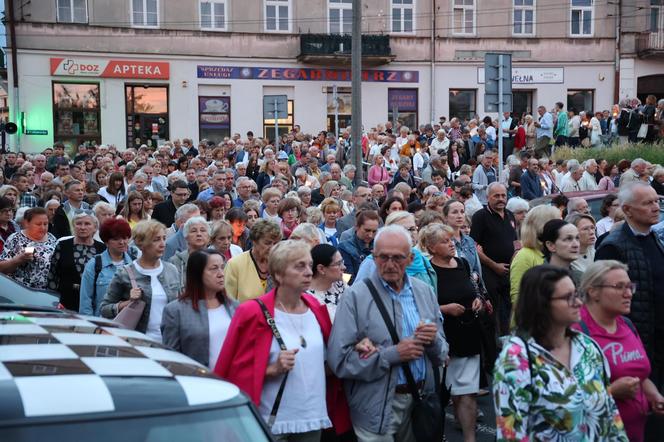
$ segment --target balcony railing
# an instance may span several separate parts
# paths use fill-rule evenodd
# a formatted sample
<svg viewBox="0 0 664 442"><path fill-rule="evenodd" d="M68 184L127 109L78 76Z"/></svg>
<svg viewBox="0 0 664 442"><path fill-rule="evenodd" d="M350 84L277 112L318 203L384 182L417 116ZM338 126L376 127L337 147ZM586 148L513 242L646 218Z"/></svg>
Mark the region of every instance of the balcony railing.
<svg viewBox="0 0 664 442"><path fill-rule="evenodd" d="M637 51L640 56L664 55L664 30L659 30L661 31L641 34L637 36Z"/></svg>
<svg viewBox="0 0 664 442"><path fill-rule="evenodd" d="M350 61L352 44L351 35L328 34L304 34L300 36L300 54L298 58L301 61L316 64L349 65ZM391 51L389 35L362 35L362 52L363 64L375 66L388 63L394 59Z"/></svg>

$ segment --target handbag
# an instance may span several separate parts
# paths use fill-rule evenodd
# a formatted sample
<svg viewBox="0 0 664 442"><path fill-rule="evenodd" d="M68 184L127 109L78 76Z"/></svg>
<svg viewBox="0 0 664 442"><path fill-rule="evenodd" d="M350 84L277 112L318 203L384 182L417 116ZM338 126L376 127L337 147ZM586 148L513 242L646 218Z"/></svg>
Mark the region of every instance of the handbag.
<svg viewBox="0 0 664 442"><path fill-rule="evenodd" d="M637 135L637 138L646 138L648 134L648 124L644 123L642 123L639 128Z"/></svg>
<svg viewBox="0 0 664 442"><path fill-rule="evenodd" d="M135 330L142 316L146 305L145 301L140 299L132 301L116 315L114 322L119 324L128 329ZM130 264L125 266L128 275L131 283L132 289L138 288L136 281L134 272Z"/></svg>
<svg viewBox="0 0 664 442"><path fill-rule="evenodd" d="M272 316L265 305L262 300L258 299L254 299L259 305L264 316L279 346L281 351L286 351L287 348L276 326L276 324ZM276 418L285 387L289 372L286 372L278 390L267 424L268 428L271 430Z"/></svg>
<svg viewBox="0 0 664 442"><path fill-rule="evenodd" d="M443 409L441 406L441 397L439 393L441 387L438 367L433 367L434 371L434 391L427 393L420 392L418 388L408 363L402 363L402 367L412 396L413 396L414 404L411 414L411 426L416 441L420 442L441 441L444 433L444 422ZM367 277L364 281L370 291L375 303L379 310L392 339L394 346L400 342L396 330L380 297L373 283Z"/></svg>

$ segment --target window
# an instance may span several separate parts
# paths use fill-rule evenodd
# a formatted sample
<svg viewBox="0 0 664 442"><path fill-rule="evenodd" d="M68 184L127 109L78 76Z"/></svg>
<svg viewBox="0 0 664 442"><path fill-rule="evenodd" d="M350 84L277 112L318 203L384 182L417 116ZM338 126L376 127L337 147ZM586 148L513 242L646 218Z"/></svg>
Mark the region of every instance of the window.
<svg viewBox="0 0 664 442"><path fill-rule="evenodd" d="M290 0L265 0L265 31L288 32L291 30L290 23Z"/></svg>
<svg viewBox="0 0 664 442"><path fill-rule="evenodd" d="M462 119L472 119L476 113L476 95L477 91L474 89L449 89L449 119L456 117Z"/></svg>
<svg viewBox="0 0 664 442"><path fill-rule="evenodd" d="M651 32L658 32L664 29L664 0L650 0L651 7L650 8L650 24L649 28Z"/></svg>
<svg viewBox="0 0 664 442"><path fill-rule="evenodd" d="M127 148L133 147L138 148L143 144L149 146L155 146L169 139L168 90L168 86L154 85L125 85L126 101L127 137Z"/></svg>
<svg viewBox="0 0 664 442"><path fill-rule="evenodd" d="M352 0L329 0L329 8L328 25L330 34L352 34Z"/></svg>
<svg viewBox="0 0 664 442"><path fill-rule="evenodd" d="M226 96L199 96L199 138L218 143L223 141L224 137L230 137L230 97Z"/></svg>
<svg viewBox="0 0 664 442"><path fill-rule="evenodd" d="M86 142L95 143L101 143L99 96L99 83L63 83L53 82L54 140L63 142L68 147L75 147Z"/></svg>
<svg viewBox="0 0 664 442"><path fill-rule="evenodd" d="M475 31L475 0L454 0L453 19L453 30L454 34L467 35L474 35Z"/></svg>
<svg viewBox="0 0 664 442"><path fill-rule="evenodd" d="M158 0L132 0L132 25L142 27L158 27Z"/></svg>
<svg viewBox="0 0 664 442"><path fill-rule="evenodd" d="M208 30L220 30L222 31L227 29L227 17L226 0L201 0L200 5L200 23L201 29Z"/></svg>
<svg viewBox="0 0 664 442"><path fill-rule="evenodd" d="M339 134L341 129L344 129L351 125L352 115L352 89L348 87L337 87L336 100L336 104L335 101L334 87L327 87L327 130L336 134ZM338 119L338 129L336 126L336 122Z"/></svg>
<svg viewBox="0 0 664 442"><path fill-rule="evenodd" d="M288 99L288 114L287 118L282 118L278 119L278 126L279 134L283 135L293 130L294 122L294 100ZM264 115L264 130L263 132L265 137L274 142L275 138L275 118L270 118Z"/></svg>
<svg viewBox="0 0 664 442"><path fill-rule="evenodd" d="M415 0L392 0L392 33L414 33L414 28L413 20L414 2Z"/></svg>
<svg viewBox="0 0 664 442"><path fill-rule="evenodd" d="M88 23L87 12L87 0L57 0L57 21L65 23Z"/></svg>
<svg viewBox="0 0 664 442"><path fill-rule="evenodd" d="M513 23L513 35L534 35L535 11L535 0L514 0Z"/></svg>
<svg viewBox="0 0 664 442"><path fill-rule="evenodd" d="M567 109L574 109L576 113L583 111L587 113L593 114L594 102L594 90L567 90Z"/></svg>
<svg viewBox="0 0 664 442"><path fill-rule="evenodd" d="M593 36L593 0L571 0L571 15L570 24L571 28L570 32L572 36Z"/></svg>
<svg viewBox="0 0 664 442"><path fill-rule="evenodd" d="M532 104L533 100L533 91L515 90L513 88L513 111L514 115L519 116L526 114L532 114L533 110Z"/></svg>
<svg viewBox="0 0 664 442"><path fill-rule="evenodd" d="M404 89L388 88L388 121L397 122L405 126L412 128L418 127L418 89L414 88Z"/></svg>

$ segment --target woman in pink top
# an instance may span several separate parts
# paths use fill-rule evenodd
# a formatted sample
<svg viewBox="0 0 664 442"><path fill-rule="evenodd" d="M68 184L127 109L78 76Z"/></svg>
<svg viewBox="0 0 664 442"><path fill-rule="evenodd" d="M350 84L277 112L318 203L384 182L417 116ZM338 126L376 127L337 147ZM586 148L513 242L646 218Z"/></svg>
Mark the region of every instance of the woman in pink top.
<svg viewBox="0 0 664 442"><path fill-rule="evenodd" d="M605 166L604 171L604 176L600 180L598 184L598 190L602 190L611 191L615 190L616 184L615 186L616 179L619 175L618 167L615 163L610 163Z"/></svg>
<svg viewBox="0 0 664 442"><path fill-rule="evenodd" d="M384 159L383 155L374 155L373 160L374 164L369 168L367 180L370 186L377 184L382 184L385 189L387 185L390 182L391 178L387 169L384 165Z"/></svg>
<svg viewBox="0 0 664 442"><path fill-rule="evenodd" d="M580 289L585 297L585 303L581 311L581 322L574 327L592 337L602 349L609 366L611 383L609 389L617 404L628 437L631 442L640 442L644 440L644 432L648 413L651 409L655 414L664 415L664 398L649 378L651 366L644 347L634 326L625 315L629 314L634 287L627 273L627 266L617 261L605 260L592 263L587 269L580 284Z"/></svg>

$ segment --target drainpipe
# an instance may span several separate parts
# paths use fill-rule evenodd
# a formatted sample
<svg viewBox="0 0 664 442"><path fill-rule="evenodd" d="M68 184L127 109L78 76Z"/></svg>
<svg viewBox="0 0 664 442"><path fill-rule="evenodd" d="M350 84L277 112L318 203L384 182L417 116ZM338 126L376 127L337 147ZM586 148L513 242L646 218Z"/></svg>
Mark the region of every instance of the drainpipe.
<svg viewBox="0 0 664 442"><path fill-rule="evenodd" d="M11 50L13 89L13 105L10 113L14 115L11 121L18 122L19 110L19 84L17 60L17 50L15 26L14 0L8 0L7 3L8 12ZM15 134L15 151L20 151L20 137L21 133L20 131ZM11 146L8 150L11 150Z"/></svg>
<svg viewBox="0 0 664 442"><path fill-rule="evenodd" d="M436 56L435 51L435 39L436 29L435 31L436 20L435 16L436 10L436 0L431 0L432 4L431 39L431 50L430 81L431 113L430 123L436 122L435 113L436 94L435 85L435 60Z"/></svg>
<svg viewBox="0 0 664 442"><path fill-rule="evenodd" d="M617 11L615 16L616 24L615 63L614 86L614 104L619 103L620 97L620 65L621 47L620 49L621 41L621 8L622 0L618 0L616 4Z"/></svg>

